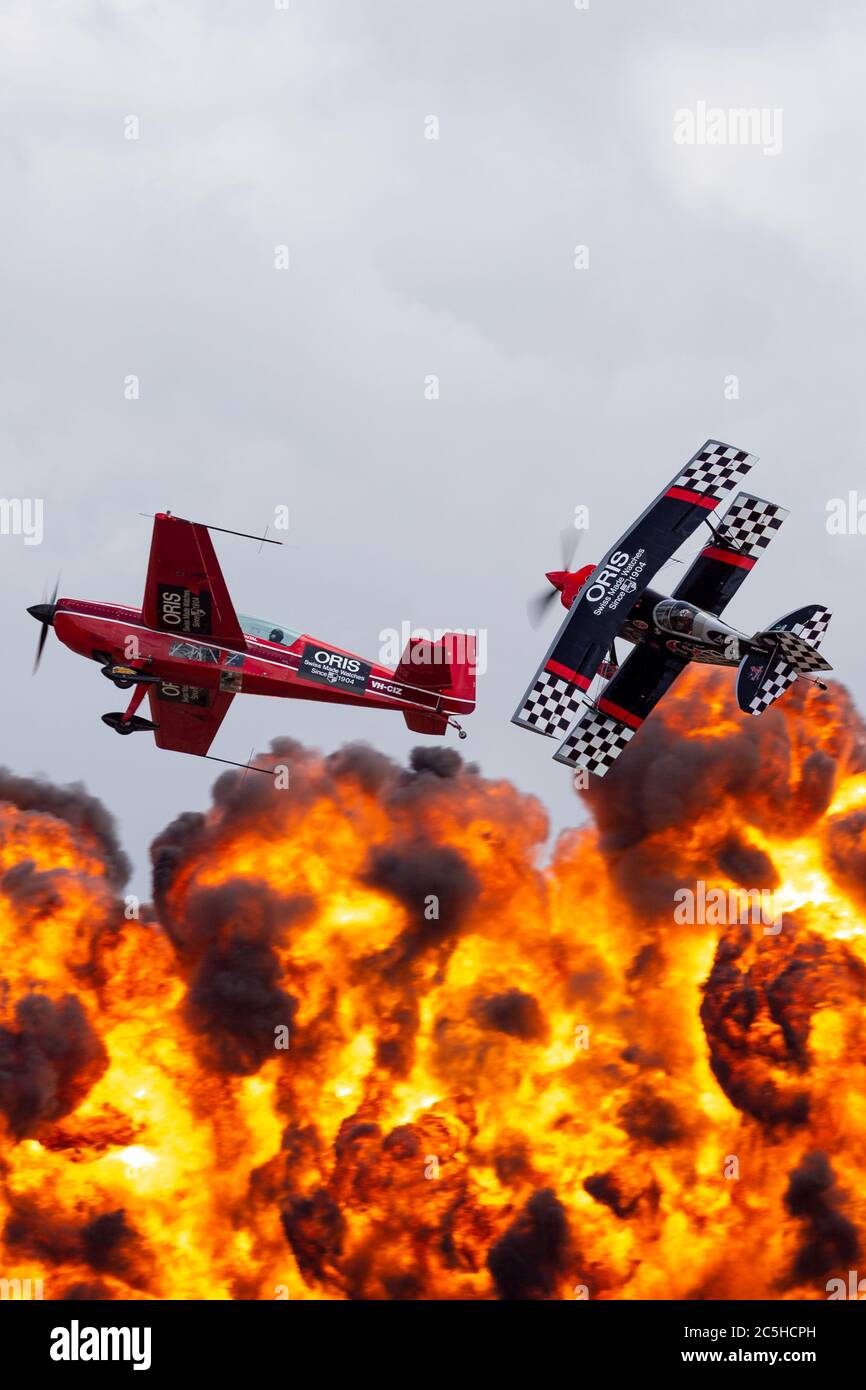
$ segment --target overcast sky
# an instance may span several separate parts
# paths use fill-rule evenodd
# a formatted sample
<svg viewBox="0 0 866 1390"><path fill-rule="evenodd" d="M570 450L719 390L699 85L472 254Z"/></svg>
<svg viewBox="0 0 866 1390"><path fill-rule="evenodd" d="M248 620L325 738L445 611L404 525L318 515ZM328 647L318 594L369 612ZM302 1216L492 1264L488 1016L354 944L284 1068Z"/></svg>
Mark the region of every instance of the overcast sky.
<svg viewBox="0 0 866 1390"><path fill-rule="evenodd" d="M708 436L760 455L749 485L793 513L727 614L749 633L804 602L823 601L835 612L825 651L856 696L866 696L862 627L866 536L827 534L827 501L866 487L864 465L864 182L866 14L859 3L590 0L416 0L163 0L6 0L0 21L3 496L45 499L44 542L0 536L4 608L3 757L16 772L84 782L116 815L144 895L149 840L178 811L206 807L217 767L154 748L149 735L120 741L98 718L126 702L90 665L51 640L37 678L30 678L37 628L25 611L62 570L61 595L140 603L154 509L250 531L273 522L275 506L290 506L292 550L215 537L235 605L376 658L383 629L412 626L485 628L489 663L461 753L542 797L559 827L581 817L566 770L550 761L556 745L516 729L508 720L559 620L533 634L523 605L558 558L558 533L581 503L591 514L578 563L596 560ZM240 698L211 750L237 760L286 733L327 751L361 737L401 759L419 740L396 714ZM775 144L677 144L675 114L701 104L778 113ZM274 269L275 246L289 247L289 270ZM136 375L141 398L124 399L124 378ZM440 398L425 399L425 378L436 375ZM588 247L588 267L575 269L575 246Z"/></svg>

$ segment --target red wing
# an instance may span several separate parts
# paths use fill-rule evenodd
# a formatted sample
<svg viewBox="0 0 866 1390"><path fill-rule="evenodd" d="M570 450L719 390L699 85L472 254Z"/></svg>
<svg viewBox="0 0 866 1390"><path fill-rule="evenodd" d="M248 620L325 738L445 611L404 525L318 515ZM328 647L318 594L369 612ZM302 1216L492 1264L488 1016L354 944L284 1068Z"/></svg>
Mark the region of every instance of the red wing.
<svg viewBox="0 0 866 1390"><path fill-rule="evenodd" d="M246 644L206 526L163 514L157 514L154 523L143 605L143 620L146 625L156 630L209 638L239 647Z"/></svg>
<svg viewBox="0 0 866 1390"><path fill-rule="evenodd" d="M207 753L234 696L228 693L206 691L197 687L162 682L148 689L152 721L159 725L154 734L156 745L161 748L202 756Z"/></svg>

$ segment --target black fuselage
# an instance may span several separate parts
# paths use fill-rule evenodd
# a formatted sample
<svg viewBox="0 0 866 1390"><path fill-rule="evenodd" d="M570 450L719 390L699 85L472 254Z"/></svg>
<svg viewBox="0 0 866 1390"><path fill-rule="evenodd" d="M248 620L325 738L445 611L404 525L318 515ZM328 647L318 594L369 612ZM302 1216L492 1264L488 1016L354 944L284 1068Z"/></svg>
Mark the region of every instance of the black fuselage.
<svg viewBox="0 0 866 1390"><path fill-rule="evenodd" d="M758 649L748 636L732 628L720 618L693 605L667 596L647 588L630 612L618 635L627 641L673 652L683 657L709 664L737 667L744 656Z"/></svg>

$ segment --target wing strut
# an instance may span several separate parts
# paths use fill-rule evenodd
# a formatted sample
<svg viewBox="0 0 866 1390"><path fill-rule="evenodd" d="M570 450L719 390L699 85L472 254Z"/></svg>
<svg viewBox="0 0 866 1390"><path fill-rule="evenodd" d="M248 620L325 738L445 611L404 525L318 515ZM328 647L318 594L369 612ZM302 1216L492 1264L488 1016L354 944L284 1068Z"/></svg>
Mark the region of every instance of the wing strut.
<svg viewBox="0 0 866 1390"><path fill-rule="evenodd" d="M271 769L261 768L254 765L250 762L244 763L226 759L207 754L192 755L197 756L210 760L219 762L223 764L241 768L247 771L259 772L267 775L276 776L275 772Z"/></svg>
<svg viewBox="0 0 866 1390"><path fill-rule="evenodd" d="M232 529L215 526L208 523L193 523L184 518L175 517L179 521L184 521L188 524L205 526L209 530L251 539L264 543L274 544L282 546L283 542L267 537L268 526L266 526L264 535L260 536L249 533L243 533ZM154 519L154 514L138 513L143 517ZM166 512L165 516L174 516L172 512Z"/></svg>

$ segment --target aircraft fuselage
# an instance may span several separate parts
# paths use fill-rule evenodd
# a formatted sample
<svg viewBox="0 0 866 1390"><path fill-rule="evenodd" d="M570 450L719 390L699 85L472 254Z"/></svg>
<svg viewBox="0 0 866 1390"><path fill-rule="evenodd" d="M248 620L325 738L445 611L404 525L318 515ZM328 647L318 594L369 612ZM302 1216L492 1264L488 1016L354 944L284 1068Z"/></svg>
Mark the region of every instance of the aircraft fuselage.
<svg viewBox="0 0 866 1390"><path fill-rule="evenodd" d="M729 626L724 620L693 605L647 589L630 612L618 635L630 642L669 650L681 656L707 664L737 667L744 656L757 649L749 636Z"/></svg>

